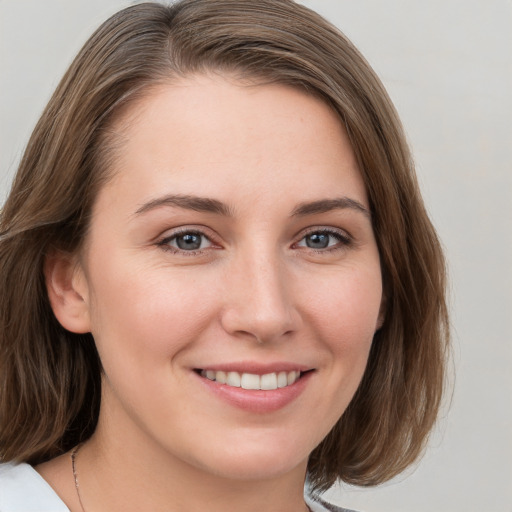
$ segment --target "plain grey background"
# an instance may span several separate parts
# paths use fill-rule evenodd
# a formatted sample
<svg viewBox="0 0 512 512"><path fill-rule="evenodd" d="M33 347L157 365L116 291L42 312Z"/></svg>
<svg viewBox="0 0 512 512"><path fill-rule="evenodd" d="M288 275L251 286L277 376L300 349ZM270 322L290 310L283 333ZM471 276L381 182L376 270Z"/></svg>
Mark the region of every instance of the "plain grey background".
<svg viewBox="0 0 512 512"><path fill-rule="evenodd" d="M445 245L450 267L455 383L451 406L446 408L423 460L412 471L376 489L335 488L327 494L334 502L366 512L512 512L512 52L512 0L302 0L340 27L366 56L384 82L399 111L416 158L419 179L429 211ZM94 28L116 10L135 2L124 0L0 0L0 204L5 198L18 161L33 126L66 67Z"/></svg>

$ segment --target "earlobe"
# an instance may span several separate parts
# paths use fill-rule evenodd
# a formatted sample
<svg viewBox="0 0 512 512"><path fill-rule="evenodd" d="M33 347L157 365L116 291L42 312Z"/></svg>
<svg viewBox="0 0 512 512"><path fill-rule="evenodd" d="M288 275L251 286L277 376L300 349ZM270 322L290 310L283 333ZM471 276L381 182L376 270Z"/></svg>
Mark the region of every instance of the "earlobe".
<svg viewBox="0 0 512 512"><path fill-rule="evenodd" d="M45 279L48 295L52 309L59 323L66 329L72 332L79 333L90 332L90 322L87 284L82 267L75 256L60 251L56 251L46 258L44 269Z"/></svg>

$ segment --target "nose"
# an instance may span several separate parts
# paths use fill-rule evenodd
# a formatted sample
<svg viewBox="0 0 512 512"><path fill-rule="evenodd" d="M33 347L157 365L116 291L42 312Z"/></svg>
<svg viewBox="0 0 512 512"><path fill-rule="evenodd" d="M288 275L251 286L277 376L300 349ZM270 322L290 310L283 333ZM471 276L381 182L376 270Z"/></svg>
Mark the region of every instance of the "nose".
<svg viewBox="0 0 512 512"><path fill-rule="evenodd" d="M232 266L223 288L224 300L221 322L224 330L233 336L263 343L275 342L289 336L298 329L301 321L299 313L294 304L292 289L292 280L283 263L275 256L260 254L256 257L248 257Z"/></svg>

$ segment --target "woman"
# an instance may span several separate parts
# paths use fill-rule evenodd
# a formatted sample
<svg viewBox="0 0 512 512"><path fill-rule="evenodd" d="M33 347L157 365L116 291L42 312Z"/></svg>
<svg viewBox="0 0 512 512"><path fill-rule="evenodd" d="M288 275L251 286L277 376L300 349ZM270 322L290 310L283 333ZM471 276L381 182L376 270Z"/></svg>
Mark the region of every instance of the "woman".
<svg viewBox="0 0 512 512"><path fill-rule="evenodd" d="M337 509L314 498L313 492L330 487L337 480L371 486L395 476L417 459L436 417L442 392L447 331L444 264L438 240L424 209L399 120L379 80L351 43L317 14L288 0L266 0L253 4L239 0L184 0L173 5L141 4L119 12L101 26L83 48L61 82L34 131L2 213L0 233L1 321L0 468L1 510L163 510L316 511ZM302 495L306 475L312 491Z"/></svg>

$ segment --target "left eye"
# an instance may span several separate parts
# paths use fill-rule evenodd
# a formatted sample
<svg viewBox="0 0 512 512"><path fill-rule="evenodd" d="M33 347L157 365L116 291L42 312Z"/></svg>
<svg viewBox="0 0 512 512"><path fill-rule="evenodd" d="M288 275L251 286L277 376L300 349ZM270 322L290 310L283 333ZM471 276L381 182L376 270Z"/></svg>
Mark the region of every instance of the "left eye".
<svg viewBox="0 0 512 512"><path fill-rule="evenodd" d="M192 251L201 250L211 246L212 244L210 240L203 234L198 232L184 232L167 238L161 242L161 245L166 245L179 250L186 251Z"/></svg>
<svg viewBox="0 0 512 512"><path fill-rule="evenodd" d="M305 247L313 249L327 249L335 246L341 243L347 244L348 240L340 234L336 232L322 231L317 231L308 234L301 239L296 246Z"/></svg>

